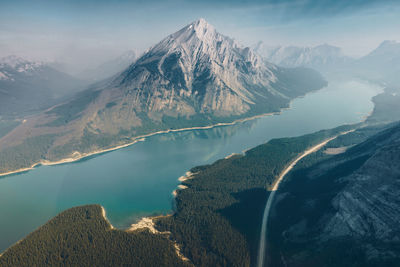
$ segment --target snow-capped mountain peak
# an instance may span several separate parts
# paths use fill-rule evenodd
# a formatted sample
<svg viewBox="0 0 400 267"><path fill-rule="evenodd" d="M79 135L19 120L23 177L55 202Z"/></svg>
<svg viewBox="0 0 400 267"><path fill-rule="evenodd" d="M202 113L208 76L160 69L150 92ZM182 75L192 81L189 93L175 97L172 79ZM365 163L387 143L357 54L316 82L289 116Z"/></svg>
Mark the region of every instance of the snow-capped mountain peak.
<svg viewBox="0 0 400 267"><path fill-rule="evenodd" d="M148 57L151 55L159 55L164 54L164 56L172 54L179 54L183 62L186 62L187 67L190 68L199 62L212 64L216 64L221 67L222 66L227 67L234 62L238 60L248 62L254 67L266 66L261 57L254 53L251 49L243 47L234 40L217 32L214 27L205 20L201 18L184 27L180 30L170 35L147 51L144 56Z"/></svg>
<svg viewBox="0 0 400 267"><path fill-rule="evenodd" d="M233 41L227 37L221 35L217 32L213 26L203 19L199 19L195 21L184 27L180 30L170 35L150 49L150 51L172 51L177 50L178 47L182 48L188 52L201 44L202 47L206 50L210 48L214 48L216 46L216 42L220 42L224 39L229 39L232 43Z"/></svg>
<svg viewBox="0 0 400 267"><path fill-rule="evenodd" d="M276 78L272 70L274 66L267 64L256 54L249 48L242 47L232 39L217 32L214 27L203 19L199 19L182 28L182 29L170 35L154 46L133 64L130 70L123 74L122 83L131 84L131 80L136 80L138 74L134 70L141 66L145 66L153 74L160 75L164 78L174 79L179 79L179 83L186 95L199 94L207 93L196 88L201 78L202 82L217 83L219 86L213 86L214 90L209 89L209 94L214 94L217 87L223 88L234 93L234 96L241 100L236 103L239 113L245 112L243 109L248 109L248 104L254 104L256 96L248 90L248 86L256 84L273 94L279 95L281 94L271 87L271 83L275 82ZM229 110L230 107L223 107Z"/></svg>
<svg viewBox="0 0 400 267"><path fill-rule="evenodd" d="M162 111L167 111L175 116L186 116L193 114L213 114L213 116L241 116L255 107L262 106L265 100L280 99L279 101L285 101L291 98L292 92L286 89L282 89L285 85L276 86L285 78L280 79L281 74L286 70L278 70L278 67L265 61L251 49L240 45L232 39L217 32L214 27L203 19L199 19L187 25L178 31L168 36L147 51L133 64L112 81L112 87L124 89L121 92L132 92L141 111L145 110L150 114L158 114Z"/></svg>
<svg viewBox="0 0 400 267"><path fill-rule="evenodd" d="M33 71L34 70L43 65L43 63L39 62L35 62L29 61L25 59L14 55L9 55L11 56L7 56L0 59L0 69L9 68L13 69L19 72Z"/></svg>
<svg viewBox="0 0 400 267"><path fill-rule="evenodd" d="M211 40L216 35L216 31L214 27L205 20L201 18L197 20L188 25L180 31L176 33L175 32L175 36L184 32L190 35L195 34L198 38L203 40L203 41L207 40Z"/></svg>
<svg viewBox="0 0 400 267"><path fill-rule="evenodd" d="M122 71L101 82L94 84L80 94L40 115L37 125L31 127L37 131L28 137L44 134L38 125L43 126L43 119L57 136L53 144L62 144L50 148L51 151L61 151L68 157L69 150L61 150L68 144L77 145L79 152L83 153L124 142L132 137L160 130L202 126L239 119L261 114L279 111L283 107L287 107L292 99L327 85L321 75L313 70L300 68L294 69L285 69L265 62L250 49L239 45L232 39L219 33L203 19L199 19L168 36L145 53ZM87 136L91 139L88 146L82 142ZM20 127L24 134L18 135L25 139L26 128ZM47 145L44 149L50 152Z"/></svg>

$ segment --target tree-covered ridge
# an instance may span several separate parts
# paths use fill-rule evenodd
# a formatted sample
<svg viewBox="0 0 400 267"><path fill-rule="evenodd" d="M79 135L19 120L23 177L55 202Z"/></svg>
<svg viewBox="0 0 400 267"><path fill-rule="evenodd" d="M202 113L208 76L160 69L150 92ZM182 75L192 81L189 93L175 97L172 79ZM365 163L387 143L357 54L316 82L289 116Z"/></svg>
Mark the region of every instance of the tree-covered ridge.
<svg viewBox="0 0 400 267"><path fill-rule="evenodd" d="M182 251L185 256L189 257L196 266L250 266L254 260L254 250L257 249L262 213L268 193L265 189L271 186L284 168L297 156L306 149L354 126L343 126L332 130L328 130L293 138L274 139L267 143L247 151L245 155L237 155L227 159L220 160L211 165L196 167L190 171L195 175L182 183L189 188L178 191L176 198L176 213L172 216L162 218L158 220L158 227L163 231L170 231L172 238L182 245Z"/></svg>
<svg viewBox="0 0 400 267"><path fill-rule="evenodd" d="M4 267L41 266L190 266L187 262L183 261L178 257L173 243L164 235L151 233L147 230L138 230L134 232L129 232L113 229L109 223L102 215L102 208L98 205L89 205L69 209L61 213L18 243L7 250L0 258L0 266Z"/></svg>
<svg viewBox="0 0 400 267"><path fill-rule="evenodd" d="M330 130L326 130L298 137L275 139L248 151L243 155L237 155L217 161L210 165L195 167L191 171L194 175L182 183L188 188L177 191L175 213L171 216L155 218L157 230L171 232L171 236L156 235L143 231L132 234L117 230L111 230L110 226L101 215L100 206L86 206L72 209L62 213L18 244L7 250L1 260L10 263L18 259L22 262L50 262L54 265L73 265L75 261L104 266L111 260L123 264L126 258L133 262L138 262L138 266L152 266L153 262L148 263L139 261L145 259L168 264L176 260L176 252L173 247L173 242L177 242L181 247L181 253L197 266L249 266L254 264L258 241L262 212L269 193L265 189L271 186L282 170L302 152L326 139L355 127L355 125L347 125ZM361 142L380 130L380 126L359 129L328 143L327 147L351 146ZM300 166L308 166L331 156L319 151L302 160ZM164 258L149 256L153 248L163 252ZM109 252L114 250L118 242L121 251L111 257ZM97 250L92 252L91 244L95 241ZM44 247L43 252L36 252L38 247ZM78 246L85 255L77 251ZM99 252L102 256L94 257ZM55 259L53 255L58 255Z"/></svg>
<svg viewBox="0 0 400 267"><path fill-rule="evenodd" d="M269 248L269 265L275 266L398 266L400 255L400 245L398 241L399 230L398 226L399 208L398 193L400 137L400 126L397 122L391 125L366 127L336 139L330 145L338 147L344 146L348 147L347 151L334 156L328 156L320 152L313 157L300 162L288 176L278 193L279 201L275 202L274 215L270 223ZM387 237L384 233L390 233Z"/></svg>
<svg viewBox="0 0 400 267"><path fill-rule="evenodd" d="M227 159L220 160L210 165L193 168L194 178L183 182L187 189L178 191L176 199L176 210L173 216L162 217L156 220L158 230L171 232L171 236L150 234L147 230L131 233L113 229L102 216L100 206L86 206L70 209L60 214L23 240L7 250L0 259L1 266L143 266L176 266L190 264L179 259L174 248L175 241L182 247L181 253L197 266L250 266L258 239L262 213L268 193L265 189L271 185L283 168L305 149L354 126L345 126L331 130L323 131L299 137L276 139L248 151L243 155L237 155Z"/></svg>

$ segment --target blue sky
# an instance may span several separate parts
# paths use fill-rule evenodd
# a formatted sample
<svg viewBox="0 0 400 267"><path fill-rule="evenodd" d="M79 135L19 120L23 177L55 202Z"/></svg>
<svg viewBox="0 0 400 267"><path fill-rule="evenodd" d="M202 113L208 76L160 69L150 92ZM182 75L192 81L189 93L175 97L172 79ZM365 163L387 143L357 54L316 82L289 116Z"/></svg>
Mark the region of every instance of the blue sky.
<svg viewBox="0 0 400 267"><path fill-rule="evenodd" d="M251 45L260 40L271 45L315 45L326 43L343 47L346 54L362 56L375 47L382 41L388 39L400 40L400 1L390 0L262 0L214 0L192 1L184 0L162 1L93 0L43 1L0 0L0 56L15 54L35 59L64 61L83 65L93 65L119 54L128 49L135 49L140 52L194 20L203 17L217 28L219 32L234 38L245 45Z"/></svg>

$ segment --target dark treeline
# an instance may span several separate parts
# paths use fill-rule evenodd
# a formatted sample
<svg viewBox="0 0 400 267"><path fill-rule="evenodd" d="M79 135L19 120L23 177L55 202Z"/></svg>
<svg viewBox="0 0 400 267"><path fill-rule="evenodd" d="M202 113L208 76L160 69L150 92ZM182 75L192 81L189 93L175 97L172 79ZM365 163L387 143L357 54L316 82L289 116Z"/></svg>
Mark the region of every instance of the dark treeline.
<svg viewBox="0 0 400 267"><path fill-rule="evenodd" d="M346 152L333 156L327 155L320 151L300 161L282 184L274 208L274 215L271 219L269 225L270 232L268 237L269 245L269 266L385 266L398 266L399 256L391 252L384 257L374 257L378 250L389 251L400 251L399 242L393 243L373 239L367 236L360 238L355 237L350 233L339 238L328 238L324 235L323 228L327 222L327 218L336 212L336 208L332 205L334 197L345 188L349 181L344 178L357 172L392 135L400 130L400 124L393 123L388 125L372 126L358 129L354 132L339 137L327 145L327 147L348 147Z"/></svg>
<svg viewBox="0 0 400 267"><path fill-rule="evenodd" d="M161 218L157 223L159 228L163 231L170 231L172 238L182 245L182 253L191 259L196 266L250 266L254 261L254 252L257 248L258 238L261 222L262 212L268 193L265 189L272 185L279 174L295 157L308 148L342 131L345 131L355 126L344 126L332 130L322 131L316 133L294 138L286 138L276 139L250 150L243 156L238 155L227 159L220 160L210 165L192 168L191 172L195 174L193 179L186 180L183 184L189 188L183 190L179 190L176 199L176 212L173 216ZM237 213L247 217L238 218ZM255 200L261 201L257 204ZM245 209L246 213L242 213Z"/></svg>
<svg viewBox="0 0 400 267"><path fill-rule="evenodd" d="M176 266L188 264L177 257L172 241L176 241L181 247L182 253L191 260L195 266L249 266L254 263L259 235L262 213L268 194L268 190L285 166L306 149L330 137L354 127L350 125L298 137L275 139L248 151L243 155L237 155L227 159L218 160L214 164L192 168L195 177L182 183L189 188L179 191L176 198L176 210L173 216L162 217L156 220L159 231L170 231L171 235L155 235L145 231L130 233L118 230L111 230L109 224L102 218L100 206L87 206L71 209L62 213L34 232L21 242L7 250L0 259L0 266L150 266Z"/></svg>

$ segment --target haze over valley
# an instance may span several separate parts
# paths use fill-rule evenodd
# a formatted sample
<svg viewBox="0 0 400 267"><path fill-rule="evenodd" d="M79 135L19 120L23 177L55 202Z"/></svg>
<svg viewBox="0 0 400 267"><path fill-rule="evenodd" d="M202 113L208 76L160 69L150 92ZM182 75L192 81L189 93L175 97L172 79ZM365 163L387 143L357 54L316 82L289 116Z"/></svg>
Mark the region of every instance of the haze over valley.
<svg viewBox="0 0 400 267"><path fill-rule="evenodd" d="M1 2L0 10L0 266L360 266L398 266L400 260L399 197L400 91L400 65L399 4L392 0L355 2L343 1L205 1L201 3L170 0L166 2L119 1L40 1L40 6L19 0Z"/></svg>

